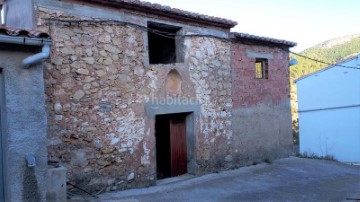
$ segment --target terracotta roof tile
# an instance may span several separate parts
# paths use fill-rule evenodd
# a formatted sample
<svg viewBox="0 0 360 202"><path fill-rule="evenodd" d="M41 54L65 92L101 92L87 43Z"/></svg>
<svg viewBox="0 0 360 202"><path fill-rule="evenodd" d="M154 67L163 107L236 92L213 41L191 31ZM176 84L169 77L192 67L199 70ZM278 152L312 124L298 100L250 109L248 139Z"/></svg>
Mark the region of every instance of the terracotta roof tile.
<svg viewBox="0 0 360 202"><path fill-rule="evenodd" d="M48 33L33 30L29 30L17 28L6 27L4 26L0 26L0 33L1 35L16 36L23 36L31 38L45 38L47 39L51 37L47 34Z"/></svg>
<svg viewBox="0 0 360 202"><path fill-rule="evenodd" d="M227 19L210 16L196 13L182 10L165 6L159 4L153 3L137 0L81 0L87 2L92 2L105 4L127 9L135 11L141 12L158 15L165 16L173 18L191 21L195 21L201 23L207 24L224 28L231 28L237 25L236 21L229 20Z"/></svg>
<svg viewBox="0 0 360 202"><path fill-rule="evenodd" d="M267 37L253 35L245 33L233 32L232 35L237 39L247 39L251 40L267 42L269 43L283 45L291 47L293 47L297 45L297 43L289 41L278 39L271 38Z"/></svg>

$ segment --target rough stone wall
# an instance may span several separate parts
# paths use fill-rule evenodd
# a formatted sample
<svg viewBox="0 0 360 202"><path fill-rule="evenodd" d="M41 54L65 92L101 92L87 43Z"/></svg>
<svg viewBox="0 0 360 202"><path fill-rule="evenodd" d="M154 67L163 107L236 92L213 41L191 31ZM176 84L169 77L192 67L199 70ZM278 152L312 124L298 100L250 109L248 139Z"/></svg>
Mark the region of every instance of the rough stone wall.
<svg viewBox="0 0 360 202"><path fill-rule="evenodd" d="M232 137L231 120L231 110L232 106L231 91L231 78L230 55L230 43L216 39L200 37L185 40L185 45L187 48L186 56L188 65L190 70L191 80L195 84L196 98L201 106L200 129L201 132L197 138L197 156L199 165L203 171L209 171L223 169L231 164L232 159L231 152L231 141Z"/></svg>
<svg viewBox="0 0 360 202"><path fill-rule="evenodd" d="M184 40L185 63L163 65L147 65L148 59L146 32L129 26L114 24L83 23L77 24L54 22L50 25L53 44L51 58L45 65L45 79L48 120L48 148L49 156L59 158L62 164L67 167L69 181L90 191L103 190L117 190L127 188L151 185L156 178L155 140L155 120L145 114L145 104L155 99L177 96L190 99L194 97L201 106L201 117L195 121L196 135L196 160L199 172L222 169L230 165L232 160L231 151L231 87L230 44L217 39L202 37L189 37ZM48 31L49 25L42 19L52 17L67 19L89 19L83 17L67 15L63 12L39 8L37 12L38 29ZM173 69L179 72L182 82L180 95L170 95L167 91L167 75ZM147 23L140 18L139 23Z"/></svg>
<svg viewBox="0 0 360 202"><path fill-rule="evenodd" d="M242 164L249 164L281 157L291 154L292 143L291 122L291 117L289 95L289 78L288 53L279 48L253 45L245 45L238 43L233 43L231 49L232 80L233 82L233 117L232 121L234 137L233 144L236 161ZM248 51L262 55L271 56L268 60L269 73L268 74L268 79L255 79L255 57L249 57Z"/></svg>
<svg viewBox="0 0 360 202"><path fill-rule="evenodd" d="M51 61L47 62L45 72L48 120L48 148L49 156L57 157L67 167L69 181L90 190L119 189L151 183L154 179L154 165L150 163L150 149L155 145L145 125L144 105L153 87L151 81L152 71L144 69L143 61L147 55L144 51L142 32L132 27L110 24L103 25L92 23L74 24L70 26L66 23L56 23L51 25L51 34L53 42L51 57ZM38 25L40 29L49 29L42 18L54 17L68 19L75 19L75 17L68 16L61 12L53 12L41 8L38 13Z"/></svg>

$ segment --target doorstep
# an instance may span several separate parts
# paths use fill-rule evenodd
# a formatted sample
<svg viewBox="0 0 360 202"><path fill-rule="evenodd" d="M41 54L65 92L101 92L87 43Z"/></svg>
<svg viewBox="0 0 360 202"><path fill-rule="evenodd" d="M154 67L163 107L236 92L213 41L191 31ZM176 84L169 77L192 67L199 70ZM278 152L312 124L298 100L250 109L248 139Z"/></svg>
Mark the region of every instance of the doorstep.
<svg viewBox="0 0 360 202"><path fill-rule="evenodd" d="M179 176L167 178L161 179L156 181L156 185L162 185L176 183L186 180L196 177L194 176L196 175L184 174Z"/></svg>

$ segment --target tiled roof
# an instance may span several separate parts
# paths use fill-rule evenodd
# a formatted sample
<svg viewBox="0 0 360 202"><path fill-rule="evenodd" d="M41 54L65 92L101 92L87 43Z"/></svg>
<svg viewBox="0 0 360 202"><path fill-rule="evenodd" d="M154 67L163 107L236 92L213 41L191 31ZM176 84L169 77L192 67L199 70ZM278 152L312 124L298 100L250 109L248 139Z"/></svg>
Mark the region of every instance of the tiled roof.
<svg viewBox="0 0 360 202"><path fill-rule="evenodd" d="M186 21L192 21L196 22L210 25L225 28L231 28L237 25L236 21L205 15L191 12L165 6L159 4L153 3L137 0L83 0L81 1L100 3L104 4L118 7L134 11L140 12L173 18Z"/></svg>
<svg viewBox="0 0 360 202"><path fill-rule="evenodd" d="M50 38L50 37L47 33L33 30L29 30L17 28L6 27L4 26L0 26L0 35L17 36L22 36L31 38L35 38L46 39Z"/></svg>
<svg viewBox="0 0 360 202"><path fill-rule="evenodd" d="M293 47L297 45L297 43L289 41L278 39L271 38L267 37L258 36L245 33L234 32L233 34L232 32L233 37L235 37L237 39L246 39L250 40L266 42L266 43L275 44L284 45L286 46Z"/></svg>

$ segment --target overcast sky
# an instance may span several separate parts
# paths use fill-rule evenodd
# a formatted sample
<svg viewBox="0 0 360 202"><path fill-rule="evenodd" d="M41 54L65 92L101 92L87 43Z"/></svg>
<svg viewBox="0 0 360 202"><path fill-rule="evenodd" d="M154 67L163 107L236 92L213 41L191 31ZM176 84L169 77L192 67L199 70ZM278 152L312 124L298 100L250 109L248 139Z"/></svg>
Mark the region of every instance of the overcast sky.
<svg viewBox="0 0 360 202"><path fill-rule="evenodd" d="M297 47L291 50L298 52L326 40L346 35L355 34L360 34L360 0L144 0L154 3L158 3L181 9L208 15L225 18L237 21L238 25L231 31L243 32L261 36L265 36L293 41L298 43Z"/></svg>

